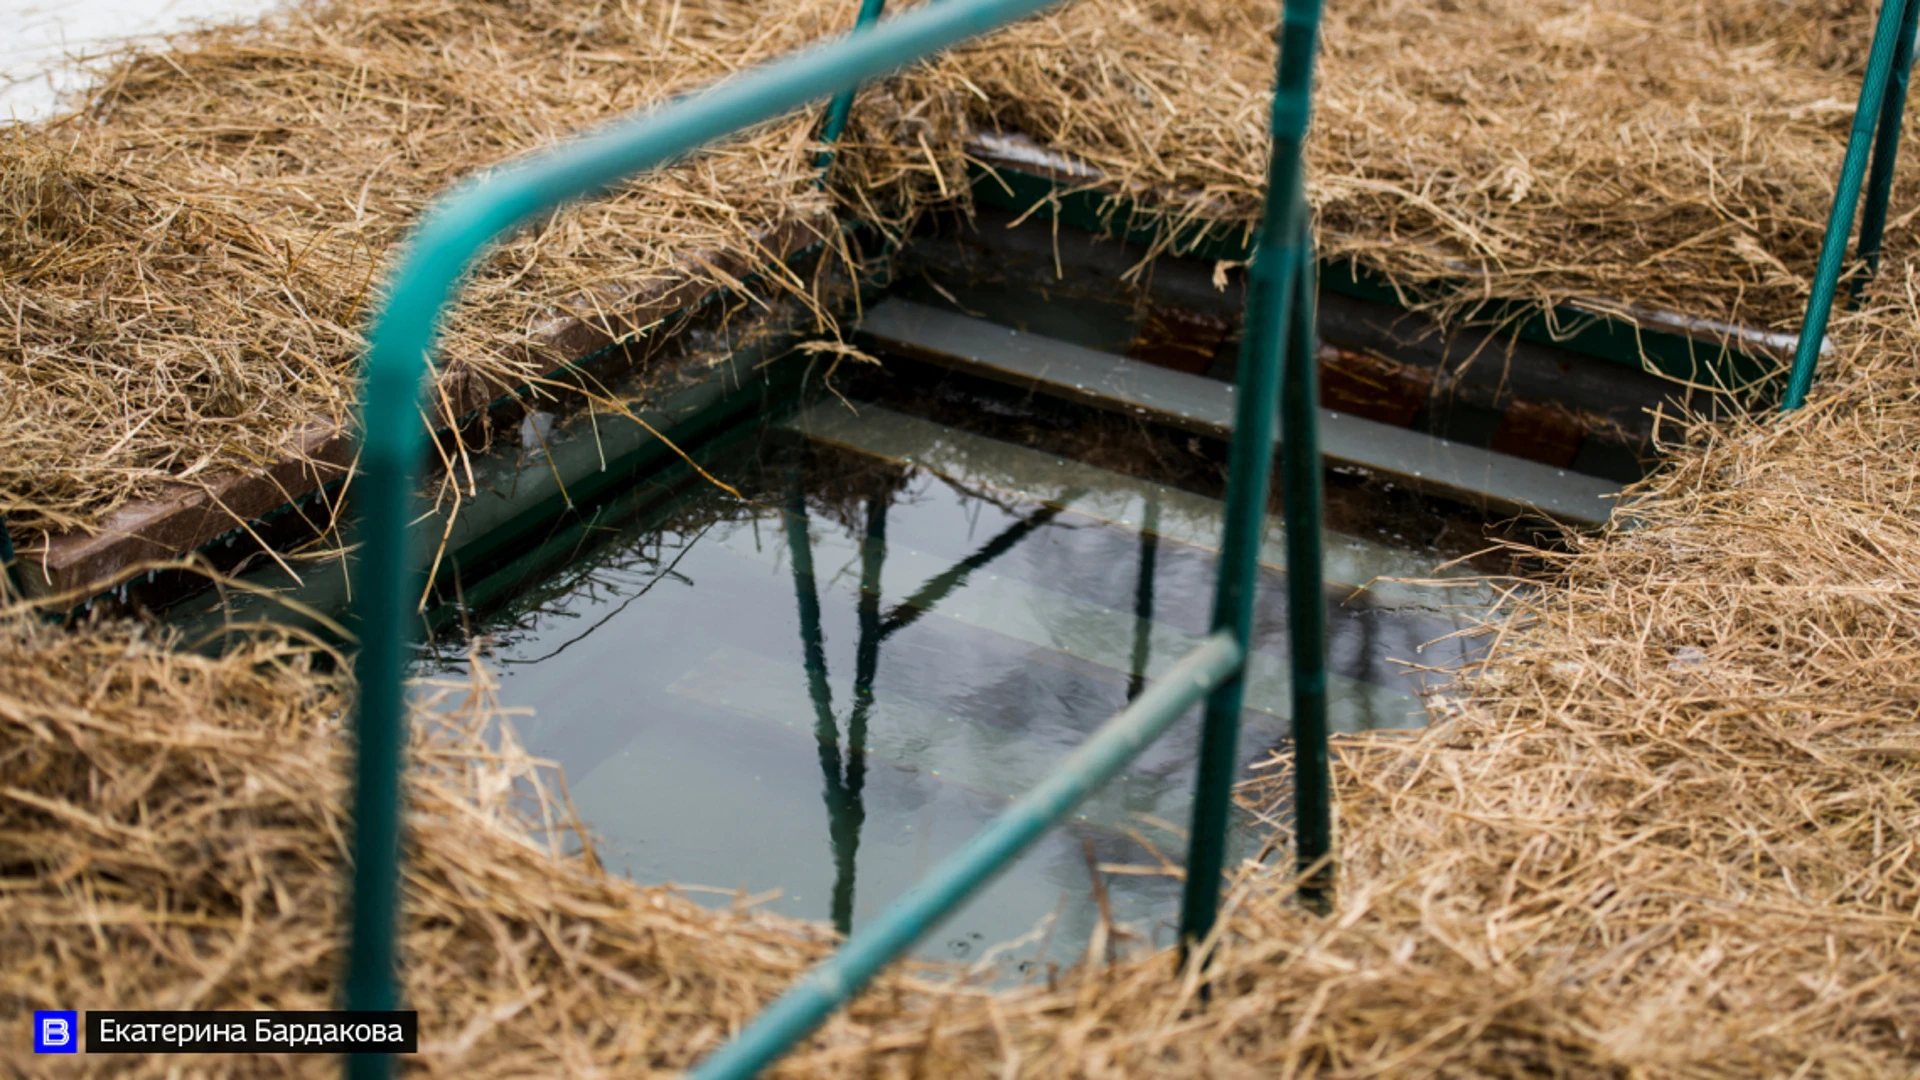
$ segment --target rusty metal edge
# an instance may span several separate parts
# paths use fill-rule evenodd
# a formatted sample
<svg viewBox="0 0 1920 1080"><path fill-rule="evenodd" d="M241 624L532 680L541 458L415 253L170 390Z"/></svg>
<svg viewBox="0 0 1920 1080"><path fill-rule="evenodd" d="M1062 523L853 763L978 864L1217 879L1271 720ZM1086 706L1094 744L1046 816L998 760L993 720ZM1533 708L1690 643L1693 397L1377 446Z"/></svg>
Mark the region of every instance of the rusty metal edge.
<svg viewBox="0 0 1920 1080"><path fill-rule="evenodd" d="M94 593L110 588L134 568L184 555L282 508L290 507L350 472L355 439L336 424L318 423L296 431L290 455L258 472L223 472L199 484L175 483L155 497L129 503L110 513L95 529L55 534L21 545L18 553L23 585L31 596ZM728 288L714 278L745 278L752 273L749 260L737 254L707 252L681 260L681 273L644 284L611 283L580 299L578 307L625 310L604 318L556 317L536 329L524 351L555 359L537 378L547 378L613 344L630 333ZM823 215L764 229L753 240L777 260L787 260L830 234L833 219ZM466 416L524 388L489 380L467 371L450 374L442 385L455 415Z"/></svg>

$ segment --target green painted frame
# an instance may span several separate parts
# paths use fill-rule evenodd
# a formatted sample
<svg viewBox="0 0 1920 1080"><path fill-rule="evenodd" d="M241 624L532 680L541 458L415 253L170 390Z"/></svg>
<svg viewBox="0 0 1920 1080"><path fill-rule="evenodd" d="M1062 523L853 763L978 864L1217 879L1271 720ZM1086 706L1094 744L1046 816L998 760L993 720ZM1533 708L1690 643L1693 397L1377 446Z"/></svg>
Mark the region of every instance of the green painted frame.
<svg viewBox="0 0 1920 1080"><path fill-rule="evenodd" d="M1286 0L1273 119L1275 135L1267 218L1253 267L1226 525L1212 636L1096 732L1059 767L772 1006L734 1042L709 1058L696 1075L711 1078L753 1075L809 1031L1203 698L1208 702L1183 924L1188 945L1208 939L1217 908L1237 714L1276 412L1287 410L1282 468L1290 479L1288 565L1292 606L1296 744L1306 777L1299 783L1302 859L1321 865L1331 836L1325 772L1325 617L1320 560L1319 452L1313 424L1312 269L1305 235L1300 149L1307 125L1320 0ZM442 320L471 266L496 238L563 203L589 195L739 131L1046 8L1055 0L980 0L926 5L880 25L731 78L709 89L464 184L433 205L412 235L373 327L364 385L357 506L361 547L354 592L360 632L353 788L352 876L344 1005L353 1010L390 1010L400 1003L397 975L404 751L407 739L404 677L421 578L404 544L427 442L416 410ZM386 1055L353 1055L346 1062L352 1077L385 1077L393 1064Z"/></svg>
<svg viewBox="0 0 1920 1080"><path fill-rule="evenodd" d="M1825 333L1843 269L1843 261L1872 152L1872 178L1867 187L1857 256L1865 261L1867 277L1878 267L1912 63L1920 0L1883 0L1880 10L1833 203L1820 251L1806 313L1781 404L1782 411L1794 411L1805 403L1825 341ZM1856 294L1864 279L1856 279Z"/></svg>

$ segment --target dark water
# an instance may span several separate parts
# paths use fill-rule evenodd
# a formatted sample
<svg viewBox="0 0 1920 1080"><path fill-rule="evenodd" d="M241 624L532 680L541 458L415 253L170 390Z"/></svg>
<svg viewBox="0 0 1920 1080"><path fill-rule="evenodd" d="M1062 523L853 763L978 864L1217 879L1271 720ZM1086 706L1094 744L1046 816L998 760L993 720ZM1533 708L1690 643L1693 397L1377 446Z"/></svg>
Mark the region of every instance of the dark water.
<svg viewBox="0 0 1920 1080"><path fill-rule="evenodd" d="M1217 502L866 405L856 414L834 403L816 407L715 467L745 503L703 483L631 520L603 519L580 531L559 573L503 572L467 591L497 598L467 614L466 630L484 639L507 705L533 711L519 725L530 751L558 761L607 864L643 882L669 881L759 896L779 912L857 928L972 834L1203 636L1212 595ZM1019 956L1070 959L1083 948L1098 917L1091 866L1099 866L1115 920L1158 944L1171 940L1180 884L1165 868L1182 860L1198 720L1190 716L938 931L923 952L966 959L1034 930ZM1414 684L1395 659L1442 664L1453 654L1419 647L1458 628L1459 617L1429 606L1443 599L1417 587L1381 585L1354 599L1353 588L1380 574L1423 575L1432 559L1350 537L1329 536L1336 726L1348 730L1418 724ZM1286 747L1285 615L1279 572L1267 569L1243 727L1242 762L1257 763ZM431 667L458 668L467 642L455 633L438 642ZM1280 562L1277 528L1264 558ZM1238 855L1256 853L1244 827Z"/></svg>

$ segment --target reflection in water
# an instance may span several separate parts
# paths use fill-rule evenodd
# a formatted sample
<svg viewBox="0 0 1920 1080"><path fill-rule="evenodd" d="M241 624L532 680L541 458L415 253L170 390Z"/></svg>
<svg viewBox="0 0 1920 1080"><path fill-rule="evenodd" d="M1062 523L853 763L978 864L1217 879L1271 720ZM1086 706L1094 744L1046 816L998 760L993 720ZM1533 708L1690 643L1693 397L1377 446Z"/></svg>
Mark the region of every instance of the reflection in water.
<svg viewBox="0 0 1920 1080"><path fill-rule="evenodd" d="M610 867L638 878L782 893L770 906L785 914L828 919L843 933L858 927L1023 792L1207 632L1218 505L1193 495L949 432L935 454L893 455L793 438L715 471L748 495L743 504L697 486L678 499L584 520L581 532L556 531L564 563L466 582L467 597L490 596L473 623L502 665L502 700L535 712L525 729L530 750L563 764L571 790ZM1197 730L1181 724L958 914L928 951L965 957L1054 919L1044 958L1071 960L1100 917L1085 845L1103 866L1153 867L1181 851L1179 824L1188 816ZM1413 704L1401 675L1385 663L1456 627L1428 608L1341 605L1335 616L1335 685L1357 726L1399 722ZM1275 571L1264 571L1239 765L1285 747L1285 610ZM1179 879L1133 872L1106 882L1115 920L1170 936ZM445 642L442 657L455 663L464 643ZM864 408L868 434L888 416Z"/></svg>
<svg viewBox="0 0 1920 1080"><path fill-rule="evenodd" d="M709 524L687 540L670 563L655 573L641 586L603 616L564 640L551 650L540 655L527 658L501 657L496 662L502 666L538 665L553 659L625 613L632 604L648 595L661 581L675 578L680 564L713 527ZM600 584L593 577L585 579L591 586ZM816 601L814 611L816 623L818 614ZM811 572L809 568L809 589L811 589ZM542 609L534 609L539 613L547 613ZM823 682L820 690L826 690Z"/></svg>
<svg viewBox="0 0 1920 1080"><path fill-rule="evenodd" d="M874 703L873 688L877 670L882 633L880 627L881 580L886 550L886 519L892 492L882 491L868 496L865 526L860 545L862 569L859 590L853 703L848 722L848 817L840 832L847 837L844 846L836 846L836 853L844 851L844 857L836 860L837 873L834 896L834 920L843 933L850 933L854 879L854 856L864 812L859 795L864 776L868 718Z"/></svg>
<svg viewBox="0 0 1920 1080"><path fill-rule="evenodd" d="M911 625L956 589L964 585L971 574L1007 552L1032 532L1053 522L1061 512L1057 506L1044 506L1013 525L951 568L933 577L891 611L881 627L882 635L889 636Z"/></svg>
<svg viewBox="0 0 1920 1080"><path fill-rule="evenodd" d="M806 502L797 469L788 473L793 486L784 518L797 600L810 699L815 710L835 872L831 919L839 933L850 934L860 829L866 815L860 794L865 774L866 727L874 699L873 688L882 641L917 621L977 571L1059 516L1059 507L1043 507L1023 518L946 571L934 576L882 619L880 613L886 542L886 518L891 494L869 495L860 546L862 566L858 610L854 703L848 719L847 747L843 764L828 678ZM1151 618L1153 535L1143 538L1142 619ZM1128 700L1144 685L1146 634L1136 633L1136 660Z"/></svg>
<svg viewBox="0 0 1920 1080"><path fill-rule="evenodd" d="M796 469L792 471L792 492L785 515L785 530L797 602L809 696L816 716L816 730L835 872L830 916L837 931L844 935L851 932L854 879L860 829L865 817L861 794L865 776L865 710L861 701L870 699L871 673L866 672L868 693L861 694L858 685L843 767L837 722L832 706L804 494ZM861 657L866 655L867 621L862 613ZM876 500L875 506L884 521L884 504Z"/></svg>
<svg viewBox="0 0 1920 1080"><path fill-rule="evenodd" d="M1148 497L1139 538L1139 568L1136 580L1134 611L1136 619L1133 649L1129 671L1127 698L1129 702L1138 697L1145 687L1147 666L1151 653L1151 623L1154 607L1154 574L1158 548L1159 500Z"/></svg>

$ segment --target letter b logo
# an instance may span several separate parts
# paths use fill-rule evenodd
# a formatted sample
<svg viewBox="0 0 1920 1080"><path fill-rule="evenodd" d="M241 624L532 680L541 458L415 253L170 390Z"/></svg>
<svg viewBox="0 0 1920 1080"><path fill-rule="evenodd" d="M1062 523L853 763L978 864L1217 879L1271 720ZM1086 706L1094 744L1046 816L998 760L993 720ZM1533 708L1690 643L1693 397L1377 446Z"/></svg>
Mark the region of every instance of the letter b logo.
<svg viewBox="0 0 1920 1080"><path fill-rule="evenodd" d="M39 1054L69 1054L78 1052L77 1011L43 1010L34 1013L34 1051Z"/></svg>

